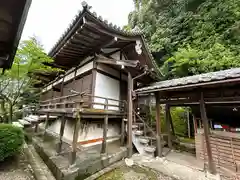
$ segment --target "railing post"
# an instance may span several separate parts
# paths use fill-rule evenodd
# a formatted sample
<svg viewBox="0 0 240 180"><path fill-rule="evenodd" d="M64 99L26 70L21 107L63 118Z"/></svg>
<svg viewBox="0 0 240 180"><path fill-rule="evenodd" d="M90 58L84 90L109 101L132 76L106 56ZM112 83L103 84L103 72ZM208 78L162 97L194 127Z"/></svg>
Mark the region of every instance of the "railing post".
<svg viewBox="0 0 240 180"><path fill-rule="evenodd" d="M74 129L73 137L72 146L72 151L70 157L70 164L73 165L75 164L76 160L77 145L79 133L80 125L81 118L82 104L83 99L81 95L81 99L80 102L77 103L77 109L76 107L77 111L76 116L76 121Z"/></svg>
<svg viewBox="0 0 240 180"><path fill-rule="evenodd" d="M108 124L108 115L107 113L104 117L104 122L103 131L103 135L102 148L101 152L102 154L106 154L107 152L107 138ZM109 100L105 99L105 103L104 108L106 111L108 108L108 101Z"/></svg>

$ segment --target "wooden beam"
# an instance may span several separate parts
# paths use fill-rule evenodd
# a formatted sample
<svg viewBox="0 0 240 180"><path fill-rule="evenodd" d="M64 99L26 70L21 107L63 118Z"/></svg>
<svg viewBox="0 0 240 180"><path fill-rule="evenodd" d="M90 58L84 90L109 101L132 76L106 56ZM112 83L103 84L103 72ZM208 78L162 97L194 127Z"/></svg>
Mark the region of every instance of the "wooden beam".
<svg viewBox="0 0 240 180"><path fill-rule="evenodd" d="M61 153L62 147L63 140L62 140L64 132L66 121L66 119L64 115L61 117L61 123L59 137L59 141L57 145L57 152L59 155L60 151Z"/></svg>
<svg viewBox="0 0 240 180"><path fill-rule="evenodd" d="M155 110L156 108L156 133L157 149L157 155L158 157L162 157L162 151L161 136L161 126L160 111L159 93L157 91L155 94L156 105Z"/></svg>
<svg viewBox="0 0 240 180"><path fill-rule="evenodd" d="M210 173L215 174L216 174L216 168L214 164L213 159L211 147L209 133L209 128L208 119L207 117L205 105L203 93L201 92L200 102L200 106L201 118L203 122L204 132L205 142L206 140L206 146L208 158L208 166Z"/></svg>
<svg viewBox="0 0 240 180"><path fill-rule="evenodd" d="M77 50L66 49L68 48L63 48L61 52L59 53L63 53L67 52L65 53L79 54L81 53L82 54L85 52Z"/></svg>
<svg viewBox="0 0 240 180"><path fill-rule="evenodd" d="M97 60L98 63L108 64L117 65L122 65L128 67L138 67L136 66L140 63L139 62L138 60L120 60L109 58L104 57L100 56L96 56L100 59Z"/></svg>
<svg viewBox="0 0 240 180"><path fill-rule="evenodd" d="M132 77L130 72L128 72L128 139L127 137L128 141L127 143L128 147L128 156L129 158L132 157L132 149L133 151L132 146L132 126L133 110L132 96L133 88L133 82Z"/></svg>

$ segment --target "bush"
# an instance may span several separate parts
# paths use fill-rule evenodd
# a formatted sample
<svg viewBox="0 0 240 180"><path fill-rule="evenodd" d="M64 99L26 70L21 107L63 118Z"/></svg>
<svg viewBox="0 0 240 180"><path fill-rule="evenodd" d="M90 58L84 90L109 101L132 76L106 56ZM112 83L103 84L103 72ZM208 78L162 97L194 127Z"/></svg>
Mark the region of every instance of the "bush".
<svg viewBox="0 0 240 180"><path fill-rule="evenodd" d="M24 141L24 134L22 129L18 127L16 127L10 124L0 124L0 161L3 161L5 158L10 157L20 152L22 146Z"/></svg>
<svg viewBox="0 0 240 180"><path fill-rule="evenodd" d="M187 135L187 118L185 114L186 114L186 108L178 107L171 107L171 115L175 132L176 135L179 136L183 136L183 137ZM165 119L164 114L165 113L164 106L161 106L161 112L160 116L161 122L161 130L162 132L166 132L167 131ZM152 121L155 122L155 109L153 106L152 111Z"/></svg>

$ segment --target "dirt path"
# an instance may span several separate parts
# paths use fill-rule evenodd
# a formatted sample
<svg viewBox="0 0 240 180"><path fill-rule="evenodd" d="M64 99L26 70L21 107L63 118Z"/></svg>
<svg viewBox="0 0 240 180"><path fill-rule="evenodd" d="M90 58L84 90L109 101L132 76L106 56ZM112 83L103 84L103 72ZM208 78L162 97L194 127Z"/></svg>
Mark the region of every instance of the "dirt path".
<svg viewBox="0 0 240 180"><path fill-rule="evenodd" d="M7 159L6 161L2 162L0 162L0 180L35 180L31 172L31 168L28 163L24 154L21 153L19 157L17 158L18 157Z"/></svg>

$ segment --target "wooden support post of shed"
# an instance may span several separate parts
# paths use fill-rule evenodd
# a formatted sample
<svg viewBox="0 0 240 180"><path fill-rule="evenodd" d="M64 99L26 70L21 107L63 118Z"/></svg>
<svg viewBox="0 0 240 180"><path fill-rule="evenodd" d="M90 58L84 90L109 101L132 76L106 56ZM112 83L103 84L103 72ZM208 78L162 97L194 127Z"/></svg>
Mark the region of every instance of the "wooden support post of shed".
<svg viewBox="0 0 240 180"><path fill-rule="evenodd" d="M188 108L187 111L187 118L188 132L188 138L191 138L191 132L190 119L190 113Z"/></svg>
<svg viewBox="0 0 240 180"><path fill-rule="evenodd" d="M49 113L47 113L45 123L44 131L43 136L43 140L45 140L47 132L47 130L49 122Z"/></svg>
<svg viewBox="0 0 240 180"><path fill-rule="evenodd" d="M171 113L169 110L169 119L172 132L172 135L175 136L175 132L173 123Z"/></svg>
<svg viewBox="0 0 240 180"><path fill-rule="evenodd" d="M77 108L77 110L76 121L73 134L72 149L72 151L70 157L70 163L71 165L75 164L76 159L77 145L79 133L80 125L81 115L80 111L81 107L78 103Z"/></svg>
<svg viewBox="0 0 240 180"><path fill-rule="evenodd" d="M59 141L57 145L57 151L56 149L57 153L60 153L62 149L62 143L63 141L62 140L64 132L66 121L65 115L64 114L61 118L61 123L59 137Z"/></svg>
<svg viewBox="0 0 240 180"><path fill-rule="evenodd" d="M203 124L204 131L204 135L206 143L206 146L208 158L208 164L209 172L213 174L216 174L216 170L213 160L212 151L210 142L209 131L209 126L207 116L205 105L204 99L203 92L201 92L200 107L201 117Z"/></svg>
<svg viewBox="0 0 240 180"><path fill-rule="evenodd" d="M170 113L170 108L169 104L166 104L165 107L165 112L166 116L165 114L166 119L166 123L168 138L168 147L171 148L172 148L172 136L171 131L170 116L171 116Z"/></svg>
<svg viewBox="0 0 240 180"><path fill-rule="evenodd" d="M127 100L128 104L128 122L127 126L128 130L127 145L128 151L128 157L130 158L132 155L132 127L133 111L132 95L133 87L133 82L132 77L130 72L128 72L128 102Z"/></svg>
<svg viewBox="0 0 240 180"><path fill-rule="evenodd" d="M156 127L157 135L156 133L157 149L157 155L158 157L162 157L162 150L161 135L161 126L160 111L160 105L159 92L155 92L156 106Z"/></svg>
<svg viewBox="0 0 240 180"><path fill-rule="evenodd" d="M197 127L198 129L197 124L197 120L195 116L193 114L193 118L194 130L195 135L197 132Z"/></svg>

